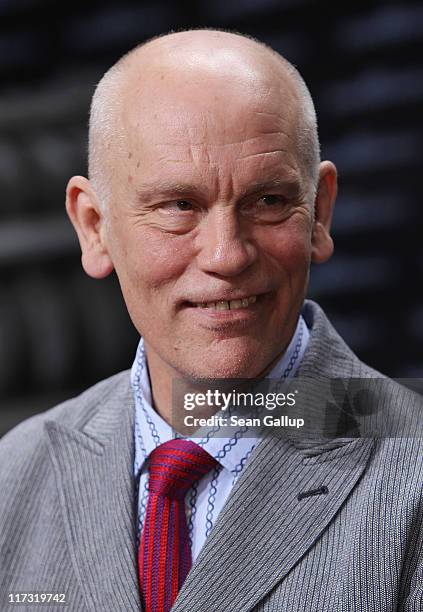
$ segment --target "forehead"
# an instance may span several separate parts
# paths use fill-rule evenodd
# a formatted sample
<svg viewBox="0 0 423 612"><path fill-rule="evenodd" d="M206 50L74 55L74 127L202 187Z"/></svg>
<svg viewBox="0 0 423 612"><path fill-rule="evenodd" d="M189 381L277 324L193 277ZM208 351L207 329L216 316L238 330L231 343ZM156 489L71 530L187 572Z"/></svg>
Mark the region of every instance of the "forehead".
<svg viewBox="0 0 423 612"><path fill-rule="evenodd" d="M128 146L142 151L145 156L165 147L171 147L183 154L183 148L207 146L211 149L228 148L240 145L254 144L253 141L267 138L269 146L278 137L294 142L297 128L295 102L289 92L280 92L279 83L257 84L254 90L246 90L245 85L210 82L203 85L190 83L180 84L171 81L159 88L151 88L147 91L141 92L134 91L128 99L122 120Z"/></svg>
<svg viewBox="0 0 423 612"><path fill-rule="evenodd" d="M155 58L141 76L136 70L127 80L122 96L120 123L124 135L121 159L125 161L125 171L136 162L136 168L132 168L138 174L176 174L180 180L190 180L196 173L200 181L206 172L249 174L256 171L272 173L276 167L295 172L298 168L297 140L298 120L298 102L295 88L288 78L284 78L278 68L265 69L262 65L231 63L229 57L227 64L215 59L210 66L198 66L193 62L180 66L164 64Z"/></svg>

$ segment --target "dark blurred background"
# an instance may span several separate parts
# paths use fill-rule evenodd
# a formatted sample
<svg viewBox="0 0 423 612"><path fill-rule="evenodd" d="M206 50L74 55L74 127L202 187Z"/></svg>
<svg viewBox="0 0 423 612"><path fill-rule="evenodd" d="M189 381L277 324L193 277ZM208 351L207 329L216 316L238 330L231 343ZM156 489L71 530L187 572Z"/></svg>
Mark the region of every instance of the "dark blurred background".
<svg viewBox="0 0 423 612"><path fill-rule="evenodd" d="M80 267L79 247L63 207L66 182L72 174L85 174L88 107L95 85L106 69L131 47L151 36L173 29L204 26L235 29L255 36L274 47L298 67L310 87L318 113L323 156L334 161L339 169L339 197L334 222L336 254L331 262L313 269L310 295L324 307L338 330L364 361L394 377L422 377L423 301L421 288L423 275L422 208L420 189L422 183L423 5L419 2L312 2L305 0L261 0L147 1L57 2L46 0L0 0L0 267L0 436L19 421L75 394L100 379L131 366L138 337L124 308L115 277L98 282L85 277Z"/></svg>

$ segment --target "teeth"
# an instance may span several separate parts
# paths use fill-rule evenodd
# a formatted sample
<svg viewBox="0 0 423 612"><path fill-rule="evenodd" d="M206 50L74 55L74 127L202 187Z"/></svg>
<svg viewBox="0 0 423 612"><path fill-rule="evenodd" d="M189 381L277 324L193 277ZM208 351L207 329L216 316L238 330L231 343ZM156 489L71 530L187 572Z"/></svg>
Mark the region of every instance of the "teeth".
<svg viewBox="0 0 423 612"><path fill-rule="evenodd" d="M196 307L214 309L219 311L228 310L234 310L247 307L251 304L255 303L257 299L257 296L251 296L246 298L228 301L206 302L198 303Z"/></svg>

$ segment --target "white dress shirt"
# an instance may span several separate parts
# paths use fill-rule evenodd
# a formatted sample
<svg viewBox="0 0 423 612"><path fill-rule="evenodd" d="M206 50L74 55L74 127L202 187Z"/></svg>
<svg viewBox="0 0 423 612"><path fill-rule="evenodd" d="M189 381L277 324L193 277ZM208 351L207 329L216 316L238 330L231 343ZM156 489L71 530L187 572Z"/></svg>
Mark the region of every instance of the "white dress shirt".
<svg viewBox="0 0 423 612"><path fill-rule="evenodd" d="M217 467L195 484L188 492L186 498L187 519L193 562L197 557L217 518L233 486L245 467L258 441L249 427L234 428L231 438L219 437L215 435L218 428L212 428L204 438L190 438L201 446L218 461ZM153 408L151 390L143 339L141 338L131 372L131 382L135 399L135 451L134 472L137 484L138 504L138 542L142 529L148 496L148 455L160 444L180 436ZM309 338L309 330L300 315L295 332L287 349L267 377L283 380L294 375L303 357Z"/></svg>

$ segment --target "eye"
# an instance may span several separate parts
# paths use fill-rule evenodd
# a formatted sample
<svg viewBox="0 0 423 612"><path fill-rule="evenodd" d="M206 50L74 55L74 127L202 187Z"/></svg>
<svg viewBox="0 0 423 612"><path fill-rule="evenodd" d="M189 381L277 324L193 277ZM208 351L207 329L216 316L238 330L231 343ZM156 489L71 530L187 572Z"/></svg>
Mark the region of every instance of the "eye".
<svg viewBox="0 0 423 612"><path fill-rule="evenodd" d="M175 206L176 206L178 210L183 211L188 211L193 209L193 205L189 201L183 200L179 200L175 202Z"/></svg>
<svg viewBox="0 0 423 612"><path fill-rule="evenodd" d="M175 200L177 201L170 202L163 204L159 207L160 211L166 214L177 214L181 212L190 212L194 210L194 205L190 201L184 200Z"/></svg>
<svg viewBox="0 0 423 612"><path fill-rule="evenodd" d="M269 223L277 223L283 221L289 214L290 207L288 198L280 194L263 194L265 195L255 197L245 204L242 208L242 214L258 222Z"/></svg>
<svg viewBox="0 0 423 612"><path fill-rule="evenodd" d="M188 200L174 200L163 202L157 205L154 210L154 219L162 230L177 234L182 234L191 231L198 223L201 211L197 203Z"/></svg>
<svg viewBox="0 0 423 612"><path fill-rule="evenodd" d="M258 204L263 203L264 205L269 207L277 205L283 205L287 202L286 201L284 197L279 195L268 194L263 196L259 198L258 203Z"/></svg>

